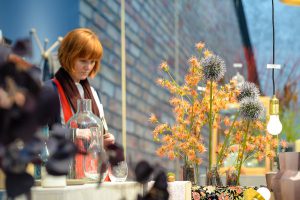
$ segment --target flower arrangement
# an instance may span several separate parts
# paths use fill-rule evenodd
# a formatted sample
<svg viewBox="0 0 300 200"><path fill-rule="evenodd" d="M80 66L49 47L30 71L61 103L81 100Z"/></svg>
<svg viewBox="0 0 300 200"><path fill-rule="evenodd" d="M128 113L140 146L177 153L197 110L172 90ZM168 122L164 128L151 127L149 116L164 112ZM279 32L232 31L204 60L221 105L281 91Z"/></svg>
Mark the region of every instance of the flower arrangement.
<svg viewBox="0 0 300 200"><path fill-rule="evenodd" d="M217 154L217 168L221 167L225 159L231 153L237 153L237 157L234 166L237 171L237 180L239 180L242 164L250 158L254 157L261 161L266 156L272 159L276 156L275 150L278 145L278 140L270 135L266 134L266 125L263 118L265 114L263 106L259 99L259 89L252 83L246 82L238 89L235 82L231 81L224 85L218 85L218 81L222 79L226 70L224 61L221 58L205 48L205 44L201 42L195 45L200 57L193 56L188 60L189 68L181 85L177 82L171 72L169 65L165 62L161 63L160 69L165 76L157 79L157 83L162 87L167 89L171 95L170 101L175 117L175 123L160 122L153 112L148 120L155 125L153 132L153 136L154 140L162 144L157 150L158 156L166 156L170 159L179 158L183 158L186 163L197 165L202 163L201 155L207 151L203 141L204 126L208 126L209 138L208 152L209 154L209 164L208 169L211 170L212 166L212 135L213 129L219 128L223 123L227 128L224 133L225 139L223 143L218 145ZM225 116L220 115L220 111L226 109L228 105L238 103L240 107L232 120ZM201 92L197 90L199 85L205 85L205 90ZM270 144L270 148L266 148L265 144Z"/></svg>
<svg viewBox="0 0 300 200"><path fill-rule="evenodd" d="M241 171L242 164L250 158L254 157L260 161L266 156L273 160L276 155L276 151L278 144L278 140L271 135L267 134L262 134L266 129L266 125L263 120L263 116L265 115L264 108L262 104L258 99L259 95L259 91L257 87L252 83L246 82L240 87L240 92L237 97L238 101L240 105L232 121L226 116L223 123L228 128L224 131L225 139L223 143L218 145L217 156L217 166L221 167L226 157L231 153L237 153L237 156L235 166L234 166L237 172L237 178L238 185ZM280 145L285 146L285 142L283 140ZM268 149L266 148L266 144L270 144Z"/></svg>
<svg viewBox="0 0 300 200"><path fill-rule="evenodd" d="M221 120L218 114L220 111L226 108L227 104L236 102L236 96L238 92L233 82L218 87L218 81L223 77L226 70L225 63L220 57L215 55L205 48L205 44L201 42L195 45L200 57L193 56L188 60L189 66L188 71L181 85L176 81L171 72L168 64L164 62L160 65L160 69L167 77L157 79L157 83L162 87L167 89L172 95L169 101L173 109L175 117L175 122L171 124L159 121L155 115L151 113L150 121L156 125L153 134L154 139L162 144L157 150L158 156L166 156L170 159L179 158L184 158L186 163L195 164L202 164L201 154L207 151L203 141L203 127L208 124L209 134L209 169L211 168L212 162L211 154L212 148L212 134L213 128L217 128ZM199 84L206 84L204 92L197 91Z"/></svg>

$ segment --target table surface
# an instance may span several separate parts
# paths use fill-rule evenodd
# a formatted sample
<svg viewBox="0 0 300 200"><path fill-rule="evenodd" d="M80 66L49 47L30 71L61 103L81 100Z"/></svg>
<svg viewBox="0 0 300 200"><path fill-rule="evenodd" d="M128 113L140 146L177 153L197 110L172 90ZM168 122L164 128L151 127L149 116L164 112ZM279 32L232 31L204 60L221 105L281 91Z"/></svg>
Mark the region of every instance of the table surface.
<svg viewBox="0 0 300 200"><path fill-rule="evenodd" d="M32 200L38 200L42 199L45 200L80 200L84 199L93 200L105 199L114 200L119 200L124 197L128 200L136 200L138 194L143 194L144 190L143 186L136 182L103 182L99 188L97 184L93 183L91 184L75 185L63 187L49 188L45 188L38 186L32 188ZM170 196L170 200L191 200L191 183L187 181L177 181L168 183L168 188ZM6 199L5 190L0 190L0 200ZM145 189L149 190L152 186L154 182L152 180ZM27 199L23 196L16 199L17 200L23 200ZM252 181L253 184L253 178ZM260 181L257 182L260 183Z"/></svg>
<svg viewBox="0 0 300 200"><path fill-rule="evenodd" d="M97 187L97 184L93 184L75 185L63 187L53 188L45 188L38 186L32 188L32 200L38 200L42 199L45 200L80 200L84 199L93 200L105 199L114 200L120 200L124 197L128 200L136 200L138 194L143 194L143 186L136 182L105 182L101 184L100 188ZM177 181L168 183L168 189L170 193L170 200L191 200L191 183L187 181ZM0 193L0 200L6 199L5 191L3 189ZM27 199L23 196L17 198L17 200L24 200ZM152 187L153 182L149 182L148 189Z"/></svg>

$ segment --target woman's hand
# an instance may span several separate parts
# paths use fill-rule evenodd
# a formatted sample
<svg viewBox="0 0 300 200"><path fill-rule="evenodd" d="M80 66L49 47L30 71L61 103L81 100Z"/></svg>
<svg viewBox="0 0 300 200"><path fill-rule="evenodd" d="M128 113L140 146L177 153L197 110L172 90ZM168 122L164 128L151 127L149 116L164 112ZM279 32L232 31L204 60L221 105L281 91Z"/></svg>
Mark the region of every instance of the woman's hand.
<svg viewBox="0 0 300 200"><path fill-rule="evenodd" d="M107 133L105 134L104 135L104 147L109 146L107 145L114 144L115 143L115 139L114 135L110 134L112 133Z"/></svg>

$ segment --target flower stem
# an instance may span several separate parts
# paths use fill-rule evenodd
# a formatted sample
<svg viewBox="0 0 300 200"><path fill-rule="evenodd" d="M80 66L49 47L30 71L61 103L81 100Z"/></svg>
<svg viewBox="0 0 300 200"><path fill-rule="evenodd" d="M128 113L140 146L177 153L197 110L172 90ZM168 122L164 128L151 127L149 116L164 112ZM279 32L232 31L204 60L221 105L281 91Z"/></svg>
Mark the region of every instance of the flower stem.
<svg viewBox="0 0 300 200"><path fill-rule="evenodd" d="M223 154L223 153L225 149L228 145L227 144L230 137L231 131L232 131L234 127L234 123L235 123L239 114L239 112L236 112L234 118L234 119L227 135L226 136L220 152L219 153L217 157L217 165L218 169L220 167Z"/></svg>
<svg viewBox="0 0 300 200"><path fill-rule="evenodd" d="M212 127L213 129L212 122L213 124L212 117L212 107L213 99L212 95L213 85L213 81L211 81L210 88L210 107L209 122L209 170L211 170L212 162L212 136L213 132Z"/></svg>
<svg viewBox="0 0 300 200"><path fill-rule="evenodd" d="M239 160L238 167L238 175L237 180L239 185L240 179L239 181L241 171L241 167L243 163L243 158L246 145L247 137L250 124L251 121L249 120L247 124L246 133L245 131L242 145L242 151L240 155L240 151L239 149L238 158L238 162Z"/></svg>

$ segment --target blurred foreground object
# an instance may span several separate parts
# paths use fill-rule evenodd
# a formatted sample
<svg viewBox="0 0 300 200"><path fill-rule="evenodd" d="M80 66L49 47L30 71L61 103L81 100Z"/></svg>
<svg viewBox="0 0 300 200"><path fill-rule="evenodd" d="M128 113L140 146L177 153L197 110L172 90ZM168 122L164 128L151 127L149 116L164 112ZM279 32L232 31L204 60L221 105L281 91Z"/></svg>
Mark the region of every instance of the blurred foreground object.
<svg viewBox="0 0 300 200"><path fill-rule="evenodd" d="M34 180L32 176L25 171L29 163L40 164L41 162L40 154L43 147L44 139L36 133L43 126L49 123L49 120L59 113L59 100L57 94L46 88L41 88L41 82L37 79L34 66L23 59L22 56L31 55L31 49L28 41L23 40L17 42L14 47L0 45L0 139L0 165L6 177L5 184L8 198L14 198L25 193L29 197L30 188L34 185ZM76 152L75 146L69 141L65 137L67 130L62 130L54 127L49 142L50 155L47 162L46 167L48 173L54 175L66 174L69 160Z"/></svg>

